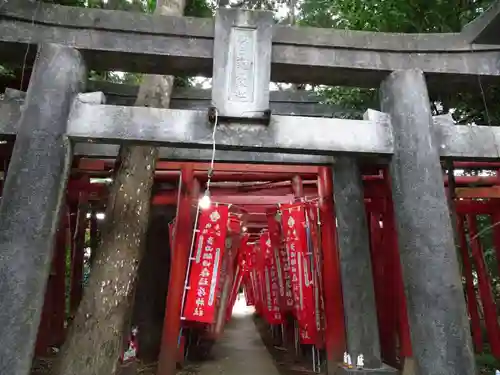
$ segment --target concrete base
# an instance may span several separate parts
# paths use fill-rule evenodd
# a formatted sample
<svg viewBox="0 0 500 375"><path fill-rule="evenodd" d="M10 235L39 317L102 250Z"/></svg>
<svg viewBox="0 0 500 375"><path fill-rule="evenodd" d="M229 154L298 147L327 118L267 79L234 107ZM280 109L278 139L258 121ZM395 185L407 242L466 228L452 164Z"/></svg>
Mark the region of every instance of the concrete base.
<svg viewBox="0 0 500 375"><path fill-rule="evenodd" d="M391 375L395 375L399 372L395 368L385 365L381 368L375 369L370 369L366 368L362 369L353 368L351 369L347 368L340 364L337 374L340 375Z"/></svg>

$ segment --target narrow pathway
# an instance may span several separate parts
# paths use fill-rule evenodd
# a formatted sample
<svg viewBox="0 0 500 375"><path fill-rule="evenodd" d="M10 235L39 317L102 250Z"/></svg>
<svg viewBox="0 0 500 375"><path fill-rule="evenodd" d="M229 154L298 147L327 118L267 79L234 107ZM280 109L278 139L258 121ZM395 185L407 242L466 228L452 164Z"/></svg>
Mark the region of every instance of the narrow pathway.
<svg viewBox="0 0 500 375"><path fill-rule="evenodd" d="M279 372L275 365L272 358L261 339L252 318L253 308L247 307L245 301L242 299L235 304L231 321L226 325L223 335L213 348L214 360L205 362L200 366L199 375L279 375Z"/></svg>

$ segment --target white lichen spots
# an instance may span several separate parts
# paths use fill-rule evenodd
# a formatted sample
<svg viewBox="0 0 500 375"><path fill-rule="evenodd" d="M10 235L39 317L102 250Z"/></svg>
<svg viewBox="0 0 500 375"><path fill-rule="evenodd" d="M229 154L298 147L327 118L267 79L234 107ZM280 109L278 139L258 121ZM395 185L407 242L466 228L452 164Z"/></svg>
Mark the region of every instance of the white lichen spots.
<svg viewBox="0 0 500 375"><path fill-rule="evenodd" d="M152 164L148 164L146 168L149 172L150 171L152 166L150 165Z"/></svg>

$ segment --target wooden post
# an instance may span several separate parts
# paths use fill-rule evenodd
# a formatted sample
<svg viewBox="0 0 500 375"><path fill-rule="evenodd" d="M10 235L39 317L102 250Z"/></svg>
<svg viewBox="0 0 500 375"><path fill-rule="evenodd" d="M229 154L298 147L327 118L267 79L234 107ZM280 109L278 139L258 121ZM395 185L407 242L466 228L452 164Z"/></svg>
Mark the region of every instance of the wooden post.
<svg viewBox="0 0 500 375"><path fill-rule="evenodd" d="M497 316L497 310L492 291L490 278L487 270L482 247L478 233L476 216L471 214L467 217L470 245L477 275L479 292L484 312L485 322L487 329L488 340L490 344L492 353L496 358L500 358L500 329Z"/></svg>
<svg viewBox="0 0 500 375"><path fill-rule="evenodd" d="M383 223L385 235L385 243L391 255L391 272L394 288L393 295L395 296L397 313L396 320L400 347L399 356L402 362L412 357L412 350L408 317L407 303L405 293L398 244L398 240L394 214L393 204L391 195L391 184L388 169L384 168L383 172L385 185L389 195L385 202L385 213Z"/></svg>
<svg viewBox="0 0 500 375"><path fill-rule="evenodd" d="M176 372L176 366L179 336L182 310L181 312L183 294L192 236L192 218L191 214L192 192L194 181L194 172L192 166L188 166L182 170L181 191L181 198L179 204L176 220L176 233L174 237L171 261L170 274L162 339L159 360L158 371L157 375L174 375Z"/></svg>

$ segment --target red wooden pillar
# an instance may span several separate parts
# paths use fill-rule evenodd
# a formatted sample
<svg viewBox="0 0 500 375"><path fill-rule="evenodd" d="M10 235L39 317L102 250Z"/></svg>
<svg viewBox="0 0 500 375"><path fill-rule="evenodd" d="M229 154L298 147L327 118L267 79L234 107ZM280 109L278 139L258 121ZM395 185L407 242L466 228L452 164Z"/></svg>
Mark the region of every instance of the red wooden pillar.
<svg viewBox="0 0 500 375"><path fill-rule="evenodd" d="M478 279L479 291L484 311L485 321L487 329L487 333L492 353L496 358L500 358L500 331L497 318L496 306L494 301L489 277L485 262L481 244L478 236L477 223L475 215L468 215L467 217L469 233L473 259L476 266L476 270Z"/></svg>
<svg viewBox="0 0 500 375"><path fill-rule="evenodd" d="M469 315L470 316L471 324L472 337L476 353L481 353L483 350L483 344L480 319L477 307L477 302L473 280L472 265L470 259L464 225L465 219L462 215L457 217L457 230L460 241L460 250L461 254L463 275L465 279L465 283L466 297Z"/></svg>
<svg viewBox="0 0 500 375"><path fill-rule="evenodd" d="M387 242L388 250L392 255L392 270L394 283L397 311L398 332L401 362L406 358L412 357L412 348L410 331L407 307L401 263L399 251L399 247L394 212L394 206L392 200L390 177L387 170L384 170L384 178L387 189L386 207L384 221L383 221L385 236L387 236Z"/></svg>
<svg viewBox="0 0 500 375"><path fill-rule="evenodd" d="M493 228L493 240L495 251L496 258L497 262L498 275L500 275L500 211L496 210L492 213L491 217ZM498 171L497 174L498 176Z"/></svg>
<svg viewBox="0 0 500 375"><path fill-rule="evenodd" d="M382 358L384 362L392 366L396 366L396 344L395 340L397 331L397 320L398 314L397 295L394 291L395 280L393 268L393 256L390 246L391 236L387 236L387 232L382 221L384 208L384 202L379 199L374 202L373 208L370 214L370 240L375 293L378 317L379 330Z"/></svg>
<svg viewBox="0 0 500 375"><path fill-rule="evenodd" d="M49 276L45 293L43 309L42 310L40 322L38 329L36 344L35 349L35 355L42 357L48 355L48 350L50 346L51 332L51 321L52 309L53 305L52 300L53 292L51 276Z"/></svg>
<svg viewBox="0 0 500 375"><path fill-rule="evenodd" d="M172 250L169 282L166 305L166 309L159 360L158 371L157 375L175 375L178 349L178 339L181 323L181 316L182 300L187 267L191 243L192 229L192 218L191 214L192 192L194 181L194 172L191 165L186 164L181 173L181 197L177 212L174 241Z"/></svg>
<svg viewBox="0 0 500 375"><path fill-rule="evenodd" d="M324 290L324 303L326 323L325 334L328 369L328 374L334 374L336 370L336 364L342 362L346 344L345 339L345 328L340 265L337 245L336 234L335 213L333 203L333 181L331 168L327 167L319 167L318 187L321 228L321 238L323 265L322 271Z"/></svg>
<svg viewBox="0 0 500 375"><path fill-rule="evenodd" d="M68 211L64 210L56 235L56 239L53 254L51 270L47 283L43 308L38 333L35 351L37 355L46 355L50 346L58 346L62 344L64 340L65 329L64 329L66 314L66 255L69 224L69 216Z"/></svg>
<svg viewBox="0 0 500 375"><path fill-rule="evenodd" d="M66 262L69 233L69 212L66 211L61 221L60 228L57 234L54 258L54 273L53 278L54 282L53 291L53 318L51 326L51 332L53 339L52 345L60 346L64 342L65 332L66 304Z"/></svg>

